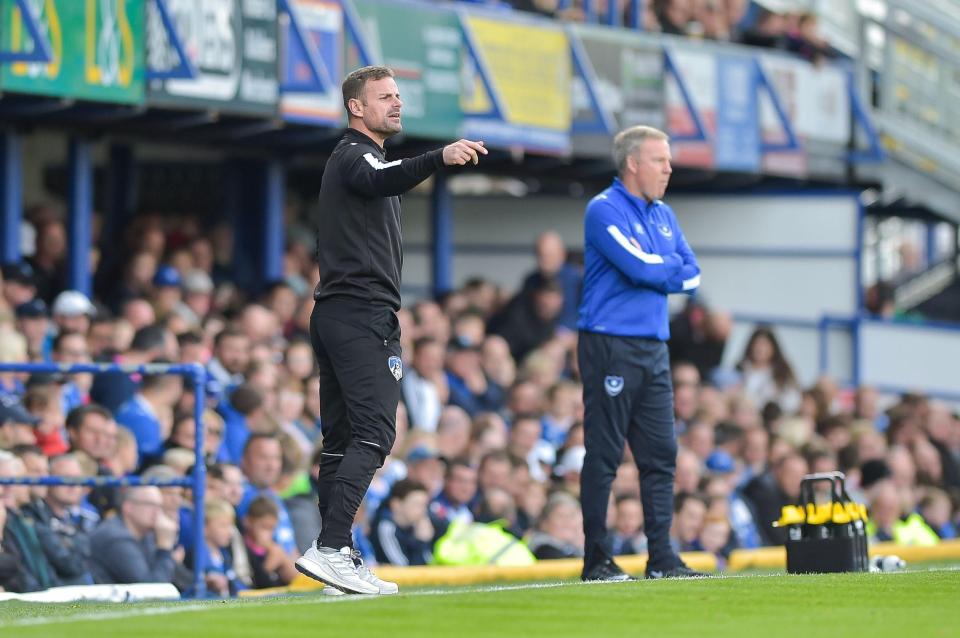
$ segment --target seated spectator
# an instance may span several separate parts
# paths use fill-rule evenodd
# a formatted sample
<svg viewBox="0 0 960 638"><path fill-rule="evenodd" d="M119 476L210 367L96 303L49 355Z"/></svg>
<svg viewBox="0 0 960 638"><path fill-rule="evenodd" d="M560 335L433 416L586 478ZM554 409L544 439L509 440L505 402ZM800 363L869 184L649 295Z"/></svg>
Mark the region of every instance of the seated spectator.
<svg viewBox="0 0 960 638"><path fill-rule="evenodd" d="M92 534L90 539L93 575L97 583L173 582L176 561L172 553L177 541L178 523L163 513L163 497L159 488L150 486L128 487L120 494L118 515L105 520Z"/></svg>
<svg viewBox="0 0 960 638"><path fill-rule="evenodd" d="M293 556L297 551L295 535L291 520L282 500L274 488L278 483L282 469L282 448L279 439L274 436L265 434L253 434L248 440L244 450L241 468L248 481L241 501L237 508L238 517L246 516L247 509L255 498L263 496L272 500L276 506L278 519L275 528L275 540L289 556Z"/></svg>
<svg viewBox="0 0 960 638"><path fill-rule="evenodd" d="M556 383L549 388L546 395L546 407L541 419L542 425L541 438L558 450L564 445L568 431L575 422L582 419L583 410L582 395L582 387L575 382L564 380Z"/></svg>
<svg viewBox="0 0 960 638"><path fill-rule="evenodd" d="M699 374L698 380L711 380L714 371L720 367L728 338L732 329L732 320L730 314L710 309L697 297L690 297L687 302L683 311L674 316L669 325L670 331L669 347L671 363L682 361L687 362L695 366Z"/></svg>
<svg viewBox="0 0 960 638"><path fill-rule="evenodd" d="M96 308L85 294L76 290L66 290L59 293L53 301L51 308L51 314L58 333L78 333L85 336L89 329L91 318L96 312Z"/></svg>
<svg viewBox="0 0 960 638"><path fill-rule="evenodd" d="M440 397L440 389L436 381L439 377L443 376L444 352L442 344L429 337L421 337L414 342L412 366L408 367L401 380L401 388L404 402L407 406L412 427L429 432L435 432L443 407ZM446 390L446 382L442 389Z"/></svg>
<svg viewBox="0 0 960 638"><path fill-rule="evenodd" d="M515 361L521 361L532 351L554 336L564 301L562 286L556 278L547 278L540 276L535 284L529 288L520 292L508 302L507 306L490 320L489 332L503 337L509 345L511 353Z"/></svg>
<svg viewBox="0 0 960 638"><path fill-rule="evenodd" d="M5 537L5 532L7 517L7 510L3 504L4 498L4 486L0 486L0 592L20 592L25 590L22 581L22 567L20 556ZM0 450L0 455L6 453Z"/></svg>
<svg viewBox="0 0 960 638"><path fill-rule="evenodd" d="M36 445L35 428L39 422L37 418L31 415L23 406L19 398L15 395L0 395L0 449L8 450L18 445Z"/></svg>
<svg viewBox="0 0 960 638"><path fill-rule="evenodd" d="M772 331L766 327L758 327L750 336L743 356L737 366L742 375L742 383L745 395L757 406L763 406L772 400L789 415L799 410L801 398L800 390L793 370L783 353L778 341Z"/></svg>
<svg viewBox="0 0 960 638"><path fill-rule="evenodd" d="M36 530L30 519L25 516L23 509L30 501L30 491L26 485L9 485L3 489L3 500L0 507L5 508L5 525L2 534L4 541L4 551L14 556L13 560L21 566L16 578L9 583L15 591L25 592L42 590L58 584L54 570L47 558ZM7 451L0 450L0 476L19 478L26 474L23 461Z"/></svg>
<svg viewBox="0 0 960 638"><path fill-rule="evenodd" d="M703 528L707 507L704 498L698 494L682 492L675 496L673 525L671 531L671 543L674 547L674 551L680 552L693 551L697 550L697 541Z"/></svg>
<svg viewBox="0 0 960 638"><path fill-rule="evenodd" d="M406 464L406 478L421 484L431 497L440 493L444 484L444 466L437 450L428 444L414 446L407 455L405 460Z"/></svg>
<svg viewBox="0 0 960 638"><path fill-rule="evenodd" d="M732 547L731 536L731 528L727 518L720 516L708 515L705 519L699 535L693 546L698 551L703 551L711 553L717 558L719 571L724 569Z"/></svg>
<svg viewBox="0 0 960 638"><path fill-rule="evenodd" d="M935 488L928 488L925 495L919 500L919 513L926 525L942 540L956 539L958 535L956 524L953 519L953 505L949 495L943 490Z"/></svg>
<svg viewBox="0 0 960 638"><path fill-rule="evenodd" d="M252 586L258 589L282 586L290 583L297 574L293 559L275 539L279 520L279 510L275 500L265 496L258 496L251 501L243 518L243 535L251 574Z"/></svg>
<svg viewBox="0 0 960 638"><path fill-rule="evenodd" d="M69 448L63 436L65 425L65 416L59 396L58 389L55 384L31 385L23 400L23 407L38 420L34 433L37 444L46 456L54 456L65 453Z"/></svg>
<svg viewBox="0 0 960 638"><path fill-rule="evenodd" d="M473 521L473 514L470 508L477 494L477 470L465 459L453 459L447 463L443 490L430 502L430 511L435 520L441 521L446 525L456 520L468 523Z"/></svg>
<svg viewBox="0 0 960 638"><path fill-rule="evenodd" d="M443 409L437 424L436 437L437 450L440 456L447 461L467 455L470 442L471 422L469 416L463 409L456 406L448 406Z"/></svg>
<svg viewBox="0 0 960 638"><path fill-rule="evenodd" d="M449 394L448 400L450 404L461 407L472 417L481 412L498 410L503 406L504 398L501 388L489 383L483 370L480 352L480 345L467 342L464 337L453 337L448 344L446 360L446 383Z"/></svg>
<svg viewBox="0 0 960 638"><path fill-rule="evenodd" d="M91 558L90 535L99 520L96 514L82 508L81 503L87 488L79 485L48 486L44 498L34 500L23 509L33 522L45 554L60 585L75 585L94 584L89 565ZM49 475L76 478L84 475L79 462L73 454L63 454L50 460Z"/></svg>
<svg viewBox="0 0 960 638"><path fill-rule="evenodd" d="M631 494L623 494L616 497L615 502L615 520L611 535L611 547L613 555L629 555L647 552L647 540L643 531L643 513L640 499L636 496Z"/></svg>
<svg viewBox="0 0 960 638"><path fill-rule="evenodd" d="M564 492L556 492L549 497L538 522L527 543L528 547L538 560L583 557L583 527L580 505L576 498Z"/></svg>
<svg viewBox="0 0 960 638"><path fill-rule="evenodd" d="M576 332L582 283L582 272L567 261L567 249L561 236L555 231L546 231L538 237L535 244L537 266L536 270L525 277L522 290L532 293L543 279L556 279L560 286L564 304L556 321L560 326Z"/></svg>
<svg viewBox="0 0 960 638"><path fill-rule="evenodd" d="M374 520L371 540L377 561L381 564L406 565L428 565L432 558L432 544L435 534L435 529L428 512L429 495L425 487L420 483L407 479L395 483L386 502L381 507Z"/></svg>
<svg viewBox="0 0 960 638"><path fill-rule="evenodd" d="M807 464L803 457L794 452L790 452L773 463L773 469L752 479L743 489L743 496L753 511L756 524L764 545L783 545L786 539L785 529L772 527L773 521L779 520L783 506L796 504L799 500L801 479L808 473Z"/></svg>
<svg viewBox="0 0 960 638"><path fill-rule="evenodd" d="M116 413L116 421L133 433L136 439L140 457L139 461L141 466L154 462L163 454L163 443L169 437L173 424L173 409L179 400L183 390L183 379L176 375L158 375L144 375L140 389L133 398L120 406Z"/></svg>
<svg viewBox="0 0 960 638"><path fill-rule="evenodd" d="M52 326L48 316L48 309L46 303L41 299L35 298L15 306L16 330L25 339L26 351L24 360L39 362L48 360L52 346Z"/></svg>
<svg viewBox="0 0 960 638"><path fill-rule="evenodd" d="M72 452L81 452L97 464L97 476L116 476L113 468L117 437L117 425L109 411L99 405L93 403L73 409L67 416L66 425ZM98 512L101 517L117 507L117 489L112 487L96 487L88 495L87 500Z"/></svg>
<svg viewBox="0 0 960 638"><path fill-rule="evenodd" d="M235 514L233 506L226 501L219 499L210 499L205 503L204 518L204 535L205 543L201 550L200 563L209 596L232 597L248 586L240 576L237 566L238 562L243 561L249 576L249 567L245 553L241 556L234 556L232 541L237 532L235 524ZM193 566L192 556L186 562Z"/></svg>
<svg viewBox="0 0 960 638"><path fill-rule="evenodd" d="M225 426L221 416L212 410L203 411L202 417L204 424L204 456L208 463L216 462L223 440ZM168 450L177 448L191 451L195 450L196 432L194 415L192 411L187 414L182 414L174 420L173 428L164 444L164 449Z"/></svg>
<svg viewBox="0 0 960 638"><path fill-rule="evenodd" d="M128 349L110 359L114 363L126 365L144 365L166 359L176 360L176 356L170 356L171 345L168 340L172 340L175 347L175 341L171 333L160 324L152 324L136 330ZM120 372L109 372L95 376L90 392L91 400L114 412L122 405L133 398L139 387L139 375L130 375Z"/></svg>

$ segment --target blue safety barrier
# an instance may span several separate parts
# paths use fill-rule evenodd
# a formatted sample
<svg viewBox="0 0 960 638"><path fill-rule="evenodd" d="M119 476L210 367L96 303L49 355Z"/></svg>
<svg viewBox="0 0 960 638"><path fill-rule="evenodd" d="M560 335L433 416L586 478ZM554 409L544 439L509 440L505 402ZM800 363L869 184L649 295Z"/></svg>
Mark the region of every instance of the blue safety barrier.
<svg viewBox="0 0 960 638"><path fill-rule="evenodd" d="M206 588L201 560L204 541L204 514L206 469L204 457L204 443L205 429L202 421L207 373L200 364L151 364L141 365L101 364L97 363L81 364L0 363L0 372L25 372L35 374L115 373L149 375L180 375L192 381L195 399L194 412L195 426L195 460L191 478L143 480L139 477L28 477L17 478L0 477L0 484L46 485L81 485L95 487L115 487L154 486L162 488L177 487L190 487L193 493L194 557L194 597L205 598Z"/></svg>

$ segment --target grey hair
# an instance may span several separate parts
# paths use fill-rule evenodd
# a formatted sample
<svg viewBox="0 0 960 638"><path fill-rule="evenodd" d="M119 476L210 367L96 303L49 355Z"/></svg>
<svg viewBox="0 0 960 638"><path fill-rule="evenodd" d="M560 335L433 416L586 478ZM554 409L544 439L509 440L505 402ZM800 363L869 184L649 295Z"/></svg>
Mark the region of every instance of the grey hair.
<svg viewBox="0 0 960 638"><path fill-rule="evenodd" d="M614 138L613 147L613 158L619 173L622 173L626 165L626 159L631 154L647 139L655 139L669 141L669 136L664 132L653 127L642 125L637 125L620 131Z"/></svg>

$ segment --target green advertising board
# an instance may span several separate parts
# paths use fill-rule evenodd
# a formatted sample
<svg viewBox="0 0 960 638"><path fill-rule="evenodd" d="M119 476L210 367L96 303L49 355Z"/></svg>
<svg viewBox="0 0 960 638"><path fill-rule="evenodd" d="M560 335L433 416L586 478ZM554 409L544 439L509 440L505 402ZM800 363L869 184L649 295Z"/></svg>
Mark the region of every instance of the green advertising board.
<svg viewBox="0 0 960 638"><path fill-rule="evenodd" d="M49 63L15 63L2 65L0 73L0 88L5 91L122 103L141 103L144 95L144 4L142 0L27 0L39 19L41 31L48 40L53 57ZM34 45L27 32L19 8L14 0L0 0L2 32L0 36L3 50L18 52L32 52Z"/></svg>
<svg viewBox="0 0 960 638"><path fill-rule="evenodd" d="M380 0L355 0L354 5L359 15L366 50L371 51L376 63L381 63L393 69L403 102L404 133L443 140L457 136L462 118L460 104L461 82L460 78L462 35L455 13L435 5L429 6ZM355 58L348 57L350 69L360 66Z"/></svg>

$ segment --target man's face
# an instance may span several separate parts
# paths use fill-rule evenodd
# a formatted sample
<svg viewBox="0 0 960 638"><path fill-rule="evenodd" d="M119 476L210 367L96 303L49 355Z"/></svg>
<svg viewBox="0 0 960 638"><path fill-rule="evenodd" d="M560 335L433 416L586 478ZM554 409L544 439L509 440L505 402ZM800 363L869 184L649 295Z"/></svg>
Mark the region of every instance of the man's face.
<svg viewBox="0 0 960 638"><path fill-rule="evenodd" d="M80 503L84 495L86 488L79 485L65 485L61 486L51 486L48 491L47 500L63 507L73 507ZM75 478L83 475L80 464L75 459L66 458L53 462L50 470L54 475Z"/></svg>
<svg viewBox="0 0 960 638"><path fill-rule="evenodd" d="M628 159L628 170L634 171L636 181L642 195L649 201L662 198L667 188L672 171L671 162L672 157L667 140L647 138Z"/></svg>
<svg viewBox="0 0 960 638"><path fill-rule="evenodd" d="M245 336L236 335L234 336L226 337L222 340L217 349L216 355L220 362L226 370L232 374L243 373L249 364L249 350L250 346L249 341Z"/></svg>
<svg viewBox="0 0 960 638"><path fill-rule="evenodd" d="M243 460L243 470L250 482L258 488L269 488L276 484L279 479L282 467L282 451L279 441L267 439L261 439L253 444L247 451Z"/></svg>
<svg viewBox="0 0 960 638"><path fill-rule="evenodd" d="M72 441L75 448L85 452L97 461L102 461L110 458L115 451L117 435L117 425L113 420L96 413L89 413L76 430L76 440Z"/></svg>
<svg viewBox="0 0 960 638"><path fill-rule="evenodd" d="M400 98L398 86L393 78L387 77L379 80L371 80L366 82L363 93L363 99L351 101L351 112L356 115L358 110L367 129L388 138L402 131L401 114L402 102Z"/></svg>
<svg viewBox="0 0 960 638"><path fill-rule="evenodd" d="M459 465L454 467L446 480L446 491L448 499L457 504L466 504L470 502L476 494L477 486L477 473L475 469Z"/></svg>

